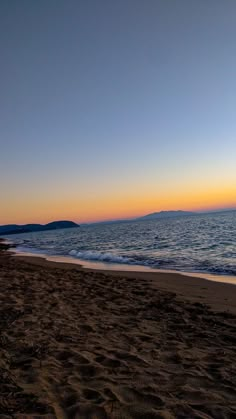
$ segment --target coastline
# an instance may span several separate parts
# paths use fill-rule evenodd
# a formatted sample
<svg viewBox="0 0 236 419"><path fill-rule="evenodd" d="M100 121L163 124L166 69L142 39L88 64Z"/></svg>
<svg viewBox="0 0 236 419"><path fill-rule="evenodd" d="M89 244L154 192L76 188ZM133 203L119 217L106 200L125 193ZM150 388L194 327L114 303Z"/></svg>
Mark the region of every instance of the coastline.
<svg viewBox="0 0 236 419"><path fill-rule="evenodd" d="M235 286L231 285L166 273L103 272L85 269L77 265L53 262L37 257L16 257L12 252L0 251L0 309L1 325L0 348L0 412L7 419L36 417L68 419L103 419L132 418L172 419L179 417L203 419L233 417L236 413L236 373L235 358L236 342L235 319ZM224 300L225 294L233 300Z"/></svg>
<svg viewBox="0 0 236 419"><path fill-rule="evenodd" d="M99 269L83 266L79 263L73 262L72 257L70 262L67 261L68 258L57 258L35 255L12 254L16 259L21 260L27 263L39 266L58 268L68 270L75 269L86 272L100 273L112 277L124 277L135 280L146 280L150 286L165 291L176 293L178 299L186 300L206 304L212 307L212 309L219 311L229 311L236 314L236 289L235 284L207 279L196 274L188 274L177 272L162 271L149 269L143 270L133 270L109 269L109 265L104 269Z"/></svg>
<svg viewBox="0 0 236 419"><path fill-rule="evenodd" d="M21 257L37 257L51 261L59 263L63 263L81 266L84 269L99 271L105 271L134 272L141 273L139 272L154 273L161 273L176 274L190 277L199 278L211 281L231 284L236 286L236 276L225 275L223 274L219 275L207 272L187 271L183 271L164 269L154 268L143 265L129 264L106 262L101 262L92 260L75 258L71 256L47 255L40 251L33 253L27 251L17 250L17 247L14 252L16 256ZM6 243L11 243L10 241L6 241Z"/></svg>
<svg viewBox="0 0 236 419"><path fill-rule="evenodd" d="M213 309L219 311L228 311L236 314L236 277L224 276L219 276L207 274L173 271L154 269L148 267L133 265L125 265L102 263L79 260L71 257L55 256L49 256L45 254L33 254L25 252L19 252L13 248L11 252L12 256L27 263L40 266L68 269L77 269L81 271L100 273L110 276L118 277L122 276L131 279L148 281L149 285L162 290L176 293L178 299L194 302L197 302L209 305ZM0 238L1 242L11 246L13 242Z"/></svg>

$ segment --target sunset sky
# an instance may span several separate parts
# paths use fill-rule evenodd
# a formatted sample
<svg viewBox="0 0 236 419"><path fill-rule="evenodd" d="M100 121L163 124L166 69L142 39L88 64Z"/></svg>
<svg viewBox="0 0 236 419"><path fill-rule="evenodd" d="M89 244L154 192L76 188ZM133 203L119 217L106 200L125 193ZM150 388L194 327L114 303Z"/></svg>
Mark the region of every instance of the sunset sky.
<svg viewBox="0 0 236 419"><path fill-rule="evenodd" d="M161 210L198 210L236 207L236 0L92 0L2 0L0 4L0 44L1 60L0 83L0 191L1 197L0 224L12 223L45 222L60 219L69 219L82 222L131 217Z"/></svg>

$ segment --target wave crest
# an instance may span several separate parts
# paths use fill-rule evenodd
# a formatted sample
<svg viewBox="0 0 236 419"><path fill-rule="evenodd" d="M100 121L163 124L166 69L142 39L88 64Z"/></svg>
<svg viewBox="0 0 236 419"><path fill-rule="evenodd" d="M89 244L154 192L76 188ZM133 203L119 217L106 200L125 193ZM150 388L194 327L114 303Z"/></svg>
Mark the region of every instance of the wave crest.
<svg viewBox="0 0 236 419"><path fill-rule="evenodd" d="M111 253L104 253L88 251L83 251L71 250L69 253L70 256L78 258L84 260L97 261L115 263L119 263L130 264L133 262L128 258L124 257L115 255Z"/></svg>

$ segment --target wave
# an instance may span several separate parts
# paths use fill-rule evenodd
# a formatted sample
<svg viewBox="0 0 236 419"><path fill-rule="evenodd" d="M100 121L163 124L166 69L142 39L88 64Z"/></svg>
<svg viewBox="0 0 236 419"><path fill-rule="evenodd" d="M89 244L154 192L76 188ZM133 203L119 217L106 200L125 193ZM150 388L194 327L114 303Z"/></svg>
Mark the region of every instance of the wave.
<svg viewBox="0 0 236 419"><path fill-rule="evenodd" d="M114 263L129 264L135 264L135 261L126 257L115 255L111 253L103 253L92 251L84 251L70 250L69 255L83 260L98 261Z"/></svg>
<svg viewBox="0 0 236 419"><path fill-rule="evenodd" d="M202 263L201 267L196 264L190 264L186 263L180 264L177 260L163 259L158 260L139 255L131 255L134 257L128 257L115 255L111 253L103 253L95 251L83 251L71 250L69 253L70 256L83 260L111 263L146 266L151 268L160 269L167 269L177 271L196 272L203 273L207 273L219 275L236 275L236 268L233 266L226 266L222 264L222 266L210 266L207 264Z"/></svg>
<svg viewBox="0 0 236 419"><path fill-rule="evenodd" d="M223 275L236 276L236 266L232 259L227 263L211 260L197 260L181 257L161 257L157 255L148 254L132 253L120 255L108 252L103 252L95 250L89 250L79 251L74 249L69 251L63 246L58 246L55 249L52 245L39 248L40 247L34 248L33 243L21 241L16 242L15 252L33 253L37 255L60 256L70 256L82 260L107 263L142 266L157 269L165 269L185 272L208 273L215 275Z"/></svg>

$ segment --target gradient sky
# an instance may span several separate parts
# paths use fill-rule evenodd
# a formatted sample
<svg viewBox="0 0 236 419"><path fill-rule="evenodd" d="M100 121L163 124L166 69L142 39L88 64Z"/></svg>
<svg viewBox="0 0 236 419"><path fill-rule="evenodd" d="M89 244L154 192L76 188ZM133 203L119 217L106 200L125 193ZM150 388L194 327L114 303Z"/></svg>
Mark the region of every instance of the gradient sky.
<svg viewBox="0 0 236 419"><path fill-rule="evenodd" d="M194 210L236 206L236 0L98 0L1 0L0 7L0 142L0 192L1 196L0 223L48 222L55 219L70 219L80 222L129 217L160 210L181 209Z"/></svg>

